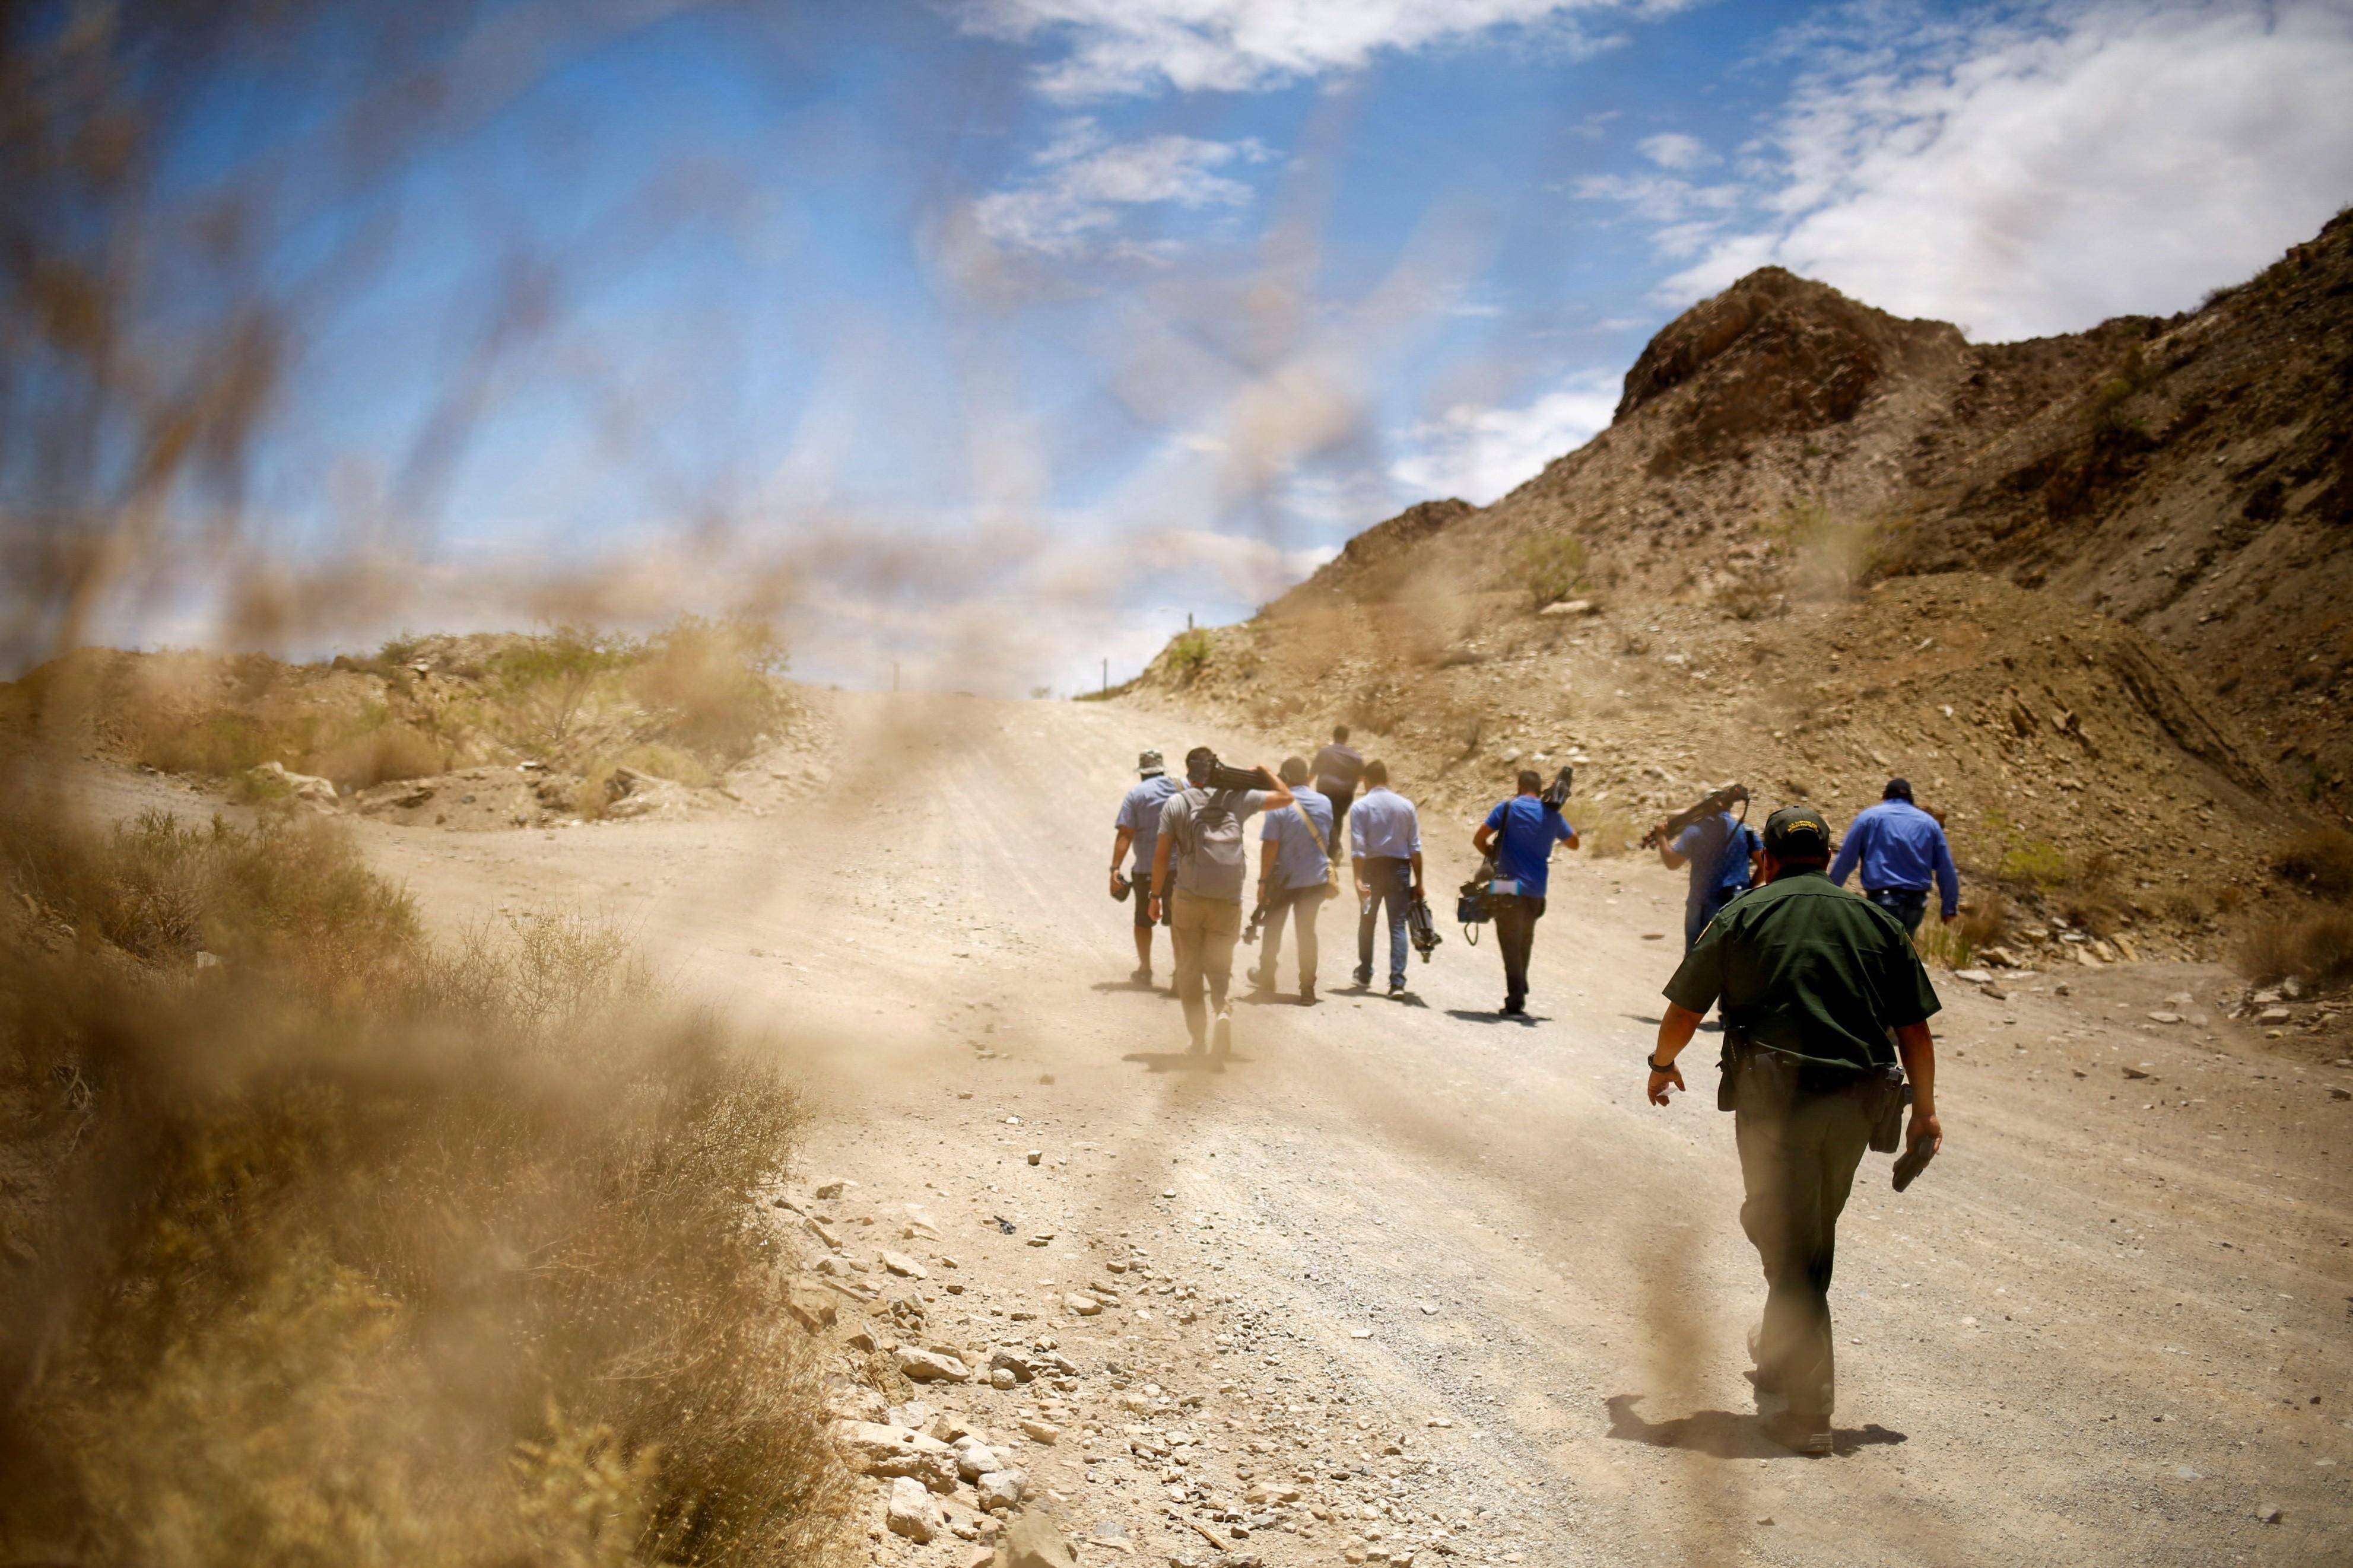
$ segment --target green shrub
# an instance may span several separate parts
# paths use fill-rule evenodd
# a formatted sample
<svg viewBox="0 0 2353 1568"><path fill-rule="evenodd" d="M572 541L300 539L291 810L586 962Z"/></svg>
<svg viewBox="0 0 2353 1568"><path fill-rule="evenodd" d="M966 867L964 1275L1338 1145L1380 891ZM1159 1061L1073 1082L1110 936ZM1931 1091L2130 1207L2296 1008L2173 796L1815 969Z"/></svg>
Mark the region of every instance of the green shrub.
<svg viewBox="0 0 2353 1568"><path fill-rule="evenodd" d="M1584 540L1567 532L1550 532L1534 536L1522 543L1515 557L1518 578L1538 609L1571 595L1585 584L1589 553Z"/></svg>
<svg viewBox="0 0 2353 1568"><path fill-rule="evenodd" d="M1166 657L1168 668L1182 680L1189 681L1209 663L1213 651L1213 644L1208 631L1197 628L1189 628L1171 640Z"/></svg>

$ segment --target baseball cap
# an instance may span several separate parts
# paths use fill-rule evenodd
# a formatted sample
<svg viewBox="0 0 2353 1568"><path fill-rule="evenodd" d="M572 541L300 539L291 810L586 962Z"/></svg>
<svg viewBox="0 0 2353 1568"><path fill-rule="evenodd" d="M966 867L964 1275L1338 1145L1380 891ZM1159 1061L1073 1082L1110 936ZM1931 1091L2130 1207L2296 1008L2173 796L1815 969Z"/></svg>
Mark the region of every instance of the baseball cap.
<svg viewBox="0 0 2353 1568"><path fill-rule="evenodd" d="M1827 859L1831 853L1831 829L1823 815L1812 806L1792 805L1775 810L1767 820L1763 838L1765 851L1780 860Z"/></svg>
<svg viewBox="0 0 2353 1568"><path fill-rule="evenodd" d="M1148 749L1139 752L1137 763L1138 772L1148 773L1163 771L1165 766L1162 754L1159 751Z"/></svg>

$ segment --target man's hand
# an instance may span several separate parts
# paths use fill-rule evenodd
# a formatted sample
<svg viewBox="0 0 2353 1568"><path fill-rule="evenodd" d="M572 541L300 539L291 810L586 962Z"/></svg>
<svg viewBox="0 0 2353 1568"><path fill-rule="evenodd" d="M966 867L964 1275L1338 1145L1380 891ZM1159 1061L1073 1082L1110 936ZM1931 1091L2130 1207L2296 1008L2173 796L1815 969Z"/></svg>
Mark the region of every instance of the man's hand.
<svg viewBox="0 0 2353 1568"><path fill-rule="evenodd" d="M1907 1152L1926 1142L1932 1154L1941 1150L1941 1124L1932 1107L1924 1107L1915 1102L1908 1125L1906 1145Z"/></svg>
<svg viewBox="0 0 2353 1568"><path fill-rule="evenodd" d="M1117 897L1120 891L1121 884L1121 875L1119 869L1115 867L1111 869L1109 879L1109 890L1113 897Z"/></svg>
<svg viewBox="0 0 2353 1568"><path fill-rule="evenodd" d="M1417 879L1411 886L1410 892L1412 898L1419 900L1425 898L1425 889L1423 883Z"/></svg>
<svg viewBox="0 0 2353 1568"><path fill-rule="evenodd" d="M1957 911L1940 913L1940 922L1949 927L1958 917Z"/></svg>
<svg viewBox="0 0 2353 1568"><path fill-rule="evenodd" d="M1152 923L1156 924L1161 921L1163 913L1163 900L1155 894L1149 898L1147 909L1147 919Z"/></svg>
<svg viewBox="0 0 2353 1568"><path fill-rule="evenodd" d="M1670 1103L1669 1085L1674 1089L1689 1091L1678 1069L1671 1064L1665 1071L1652 1070L1649 1076L1646 1095L1651 1103L1664 1107Z"/></svg>

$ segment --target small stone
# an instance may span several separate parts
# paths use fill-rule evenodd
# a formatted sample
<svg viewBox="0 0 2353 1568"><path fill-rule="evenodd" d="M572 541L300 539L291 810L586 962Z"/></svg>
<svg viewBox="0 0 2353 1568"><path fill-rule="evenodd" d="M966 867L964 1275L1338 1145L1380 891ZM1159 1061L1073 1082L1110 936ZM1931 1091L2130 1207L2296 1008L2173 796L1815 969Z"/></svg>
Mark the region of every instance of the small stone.
<svg viewBox="0 0 2353 1568"><path fill-rule="evenodd" d="M2291 1021L2292 1014L2286 1007L2274 1005L2263 1009L2257 1016L2257 1023L2264 1025L2274 1025L2284 1024Z"/></svg>
<svg viewBox="0 0 2353 1568"><path fill-rule="evenodd" d="M1999 984L1989 983L1981 987L1981 994L1990 999L2000 1001L2008 999L2010 994Z"/></svg>
<svg viewBox="0 0 2353 1568"><path fill-rule="evenodd" d="M1051 1446L1059 1439L1060 1428L1056 1425L1035 1417L1024 1417L1019 1423L1020 1430L1032 1441L1043 1446Z"/></svg>
<svg viewBox="0 0 2353 1568"><path fill-rule="evenodd" d="M977 1478L975 1486L980 1508L987 1512L995 1512L1018 1507L1022 1499L1026 1487L1026 1475L1018 1469L1007 1468L986 1473Z"/></svg>
<svg viewBox="0 0 2353 1568"><path fill-rule="evenodd" d="M987 1474L1006 1469L994 1449L974 1436L965 1435L952 1441L959 1473L965 1481L973 1481Z"/></svg>
<svg viewBox="0 0 2353 1568"><path fill-rule="evenodd" d="M1063 1296L1063 1306L1066 1311L1080 1317L1089 1317L1099 1315L1103 1310L1103 1303L1093 1296L1079 1292L1069 1292Z"/></svg>
<svg viewBox="0 0 2353 1568"><path fill-rule="evenodd" d="M992 1372L1002 1371L1009 1373L1019 1382L1027 1382L1036 1375L1038 1365L1027 1352L1011 1347L1000 1347L991 1353L989 1363Z"/></svg>
<svg viewBox="0 0 2353 1568"><path fill-rule="evenodd" d="M906 1255L885 1249L879 1252L878 1257L884 1268L894 1276L920 1280L928 1279L928 1272L920 1263Z"/></svg>
<svg viewBox="0 0 2353 1568"><path fill-rule="evenodd" d="M1009 1390L1018 1386L1020 1381L1013 1372L1005 1368L996 1368L988 1373L987 1381L992 1387L1001 1390Z"/></svg>
<svg viewBox="0 0 2353 1568"><path fill-rule="evenodd" d="M2256 1510L2255 1516L2260 1522L2269 1525L2280 1523L2283 1515L2283 1510L2279 1504L2266 1504Z"/></svg>
<svg viewBox="0 0 2353 1568"><path fill-rule="evenodd" d="M993 1568L1078 1568L1079 1555L1051 1516L1039 1507L1023 1510L1008 1527L997 1546Z"/></svg>
<svg viewBox="0 0 2353 1568"><path fill-rule="evenodd" d="M852 1420L839 1423L835 1440L853 1471L874 1476L907 1479L919 1486L943 1494L953 1491L960 1478L955 1452L935 1438L896 1425Z"/></svg>
<svg viewBox="0 0 2353 1568"><path fill-rule="evenodd" d="M1991 982L1994 977L1989 971L1972 968L1955 971L1955 977L1962 981L1981 985Z"/></svg>
<svg viewBox="0 0 2353 1568"><path fill-rule="evenodd" d="M930 1494L922 1484L911 1479L901 1479L892 1483L886 1505L885 1524L892 1532L926 1544L935 1537L939 1528L939 1516Z"/></svg>
<svg viewBox="0 0 2353 1568"><path fill-rule="evenodd" d="M842 1196L846 1189L847 1182L840 1180L832 1180L819 1185L814 1189L813 1195L819 1200L827 1200L837 1199Z"/></svg>
<svg viewBox="0 0 2353 1568"><path fill-rule="evenodd" d="M1042 1158L1042 1151L1033 1149L1027 1152L1025 1158L1028 1164L1037 1166L1040 1164Z"/></svg>
<svg viewBox="0 0 2353 1568"><path fill-rule="evenodd" d="M837 1320L837 1307L830 1292L794 1289L787 1293L786 1305L789 1312L807 1330L813 1332L833 1325Z"/></svg>
<svg viewBox="0 0 2353 1568"><path fill-rule="evenodd" d="M2177 1025L2184 1021L2181 1014L2168 1010L2147 1012L2147 1016L2151 1021L2163 1025Z"/></svg>
<svg viewBox="0 0 2353 1568"><path fill-rule="evenodd" d="M902 1346L896 1352L896 1363L901 1373L913 1383L940 1382L964 1383L971 1379L973 1373L960 1359L952 1355Z"/></svg>
<svg viewBox="0 0 2353 1568"><path fill-rule="evenodd" d="M2330 1086L2329 1094L2333 1100L2353 1100L2353 1090L2341 1087Z"/></svg>
<svg viewBox="0 0 2353 1568"><path fill-rule="evenodd" d="M2150 1073L2138 1068L2128 1066L2121 1067L2122 1075L2128 1079L2147 1079L2152 1077Z"/></svg>

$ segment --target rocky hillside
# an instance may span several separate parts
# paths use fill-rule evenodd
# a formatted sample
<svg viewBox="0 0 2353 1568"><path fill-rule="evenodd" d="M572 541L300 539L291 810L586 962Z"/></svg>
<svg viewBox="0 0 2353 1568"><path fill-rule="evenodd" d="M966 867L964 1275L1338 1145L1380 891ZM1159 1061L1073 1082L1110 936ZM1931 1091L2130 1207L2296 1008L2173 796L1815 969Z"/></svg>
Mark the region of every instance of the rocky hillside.
<svg viewBox="0 0 2353 1568"><path fill-rule="evenodd" d="M1248 624L1172 647L1138 683L1145 697L1299 731L1303 748L1334 718L1361 724L1449 812L1484 803L1519 759L1586 763L1581 797L1609 839L1725 778L1851 816L1896 771L1948 816L1957 851L1978 884L2000 883L2046 936L2140 931L2151 949L2211 947L2242 905L2287 898L2275 847L2353 805L2353 219L2342 218L2257 278L2180 318L2123 318L2065 338L1978 346L1947 323L1901 320L1778 269L1761 270L1671 322L1631 366L1612 426L1490 507L1426 501L1358 536L1324 570Z"/></svg>

